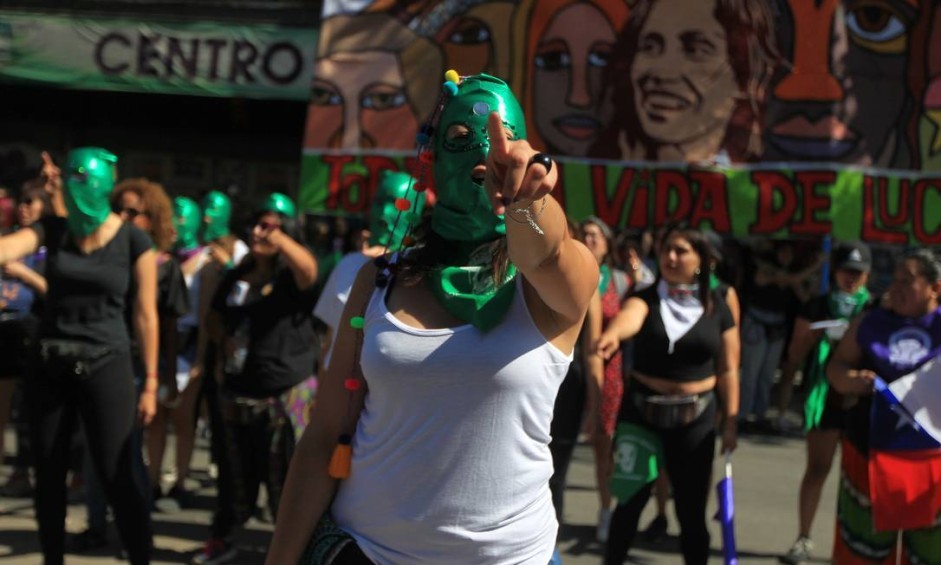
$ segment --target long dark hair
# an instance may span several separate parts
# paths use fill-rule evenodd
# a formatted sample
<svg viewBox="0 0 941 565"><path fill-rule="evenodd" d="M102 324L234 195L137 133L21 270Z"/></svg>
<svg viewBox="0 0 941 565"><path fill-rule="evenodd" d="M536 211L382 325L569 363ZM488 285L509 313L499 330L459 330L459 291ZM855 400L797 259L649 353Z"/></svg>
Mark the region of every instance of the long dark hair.
<svg viewBox="0 0 941 565"><path fill-rule="evenodd" d="M714 16L726 32L728 57L738 87L746 95L736 100L722 144L733 162L756 161L761 155L762 124L767 98L767 89L775 69L781 61L775 42L772 16L765 0L713 0L715 4ZM656 160L656 143L645 134L636 113L635 94L630 74L638 48L640 36L656 0L639 0L632 8L629 24L620 33L612 55L612 61L606 72L606 94L618 102L610 125L600 134L589 155L605 158L620 158L619 138L623 130L630 144L639 143L645 150L644 159Z"/></svg>
<svg viewBox="0 0 941 565"><path fill-rule="evenodd" d="M713 293L711 289L711 279L710 260L714 252L712 246L703 232L696 229L678 227L670 230L664 238L664 244L673 236L679 237L687 241L700 258L700 265L699 272L696 278L696 284L698 284L699 298L704 307L706 315L712 315L714 307ZM661 254L665 251L661 248Z"/></svg>
<svg viewBox="0 0 941 565"><path fill-rule="evenodd" d="M406 252L402 252L399 257L396 269L396 274L404 284L411 285L419 282L424 275L435 268L453 264L448 260L454 256L455 243L445 239L431 229L431 218L429 214L412 232L410 244ZM491 242L491 266L495 285L502 283L510 266L510 261L506 238L505 235Z"/></svg>

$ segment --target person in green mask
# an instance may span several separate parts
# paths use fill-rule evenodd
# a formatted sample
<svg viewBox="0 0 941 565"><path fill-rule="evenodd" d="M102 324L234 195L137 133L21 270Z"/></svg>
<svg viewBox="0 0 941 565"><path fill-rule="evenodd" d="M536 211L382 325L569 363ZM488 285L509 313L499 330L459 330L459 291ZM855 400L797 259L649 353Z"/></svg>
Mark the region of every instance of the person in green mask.
<svg viewBox="0 0 941 565"><path fill-rule="evenodd" d="M779 413L785 416L791 397L791 387L798 369L803 368L803 377L807 392L804 409L804 418L807 446L807 461L799 492L799 534L797 540L782 558L783 562L797 564L807 560L813 547L810 537L810 532L825 481L828 475L844 428L846 416L842 397L829 386L825 373L827 363L851 321L871 305L872 298L866 286L871 268L871 251L863 242L847 242L837 246L833 254L833 274L830 291L809 301L803 306L794 323L791 340L782 372L779 399ZM778 426L786 430L783 419Z"/></svg>
<svg viewBox="0 0 941 565"><path fill-rule="evenodd" d="M415 179L409 173L388 170L382 172L370 207L368 228L369 234L367 248L349 253L340 260L332 270L324 286L314 310L314 315L322 321L327 327L323 340L322 365L327 366L343 309L358 272L365 263L386 253L399 251L406 234L422 215L425 204L425 192L414 192ZM409 211L402 212L396 208L396 202L408 198L415 201Z"/></svg>
<svg viewBox="0 0 941 565"><path fill-rule="evenodd" d="M201 224L201 212L197 203L189 197L178 196L173 199L173 213L174 227L176 231L176 240L174 246L177 253L184 255L180 257L181 261L185 261L186 254L200 247L199 238L199 232Z"/></svg>
<svg viewBox="0 0 941 565"><path fill-rule="evenodd" d="M131 563L149 563L152 546L149 496L140 443L135 437L139 426L148 426L156 413L158 382L157 260L151 239L144 232L112 212L109 198L115 185L117 157L111 152L94 146L71 150L62 171L62 197L68 217L49 216L0 240L0 266L36 252L43 245L47 251L47 293L44 316L37 335L38 362L25 390L31 413L31 436L35 455L36 487L35 507L44 562L62 563L65 550L64 518L67 504L63 482L67 469L67 454L75 417L81 418L90 457L115 515L115 523ZM142 392L135 391L130 326L136 330L143 376ZM129 310L134 311L129 324L125 317Z"/></svg>
<svg viewBox="0 0 941 565"><path fill-rule="evenodd" d="M414 231L416 241L403 253L384 256L362 266L349 296L330 361L320 380L316 407L290 467L267 563L323 563L321 550L341 549L356 562L427 561L457 563L525 562L548 563L553 555L558 527L547 483L554 469L548 447L555 396L566 373L585 313L598 284L598 264L584 245L569 236L565 214L551 194L558 178L558 166L525 142L524 116L507 83L487 75L461 77L449 70L439 114L419 132L420 163L429 163L429 147L434 149L433 166L416 174L418 190L425 189L426 173L433 173L437 201L428 224Z"/></svg>

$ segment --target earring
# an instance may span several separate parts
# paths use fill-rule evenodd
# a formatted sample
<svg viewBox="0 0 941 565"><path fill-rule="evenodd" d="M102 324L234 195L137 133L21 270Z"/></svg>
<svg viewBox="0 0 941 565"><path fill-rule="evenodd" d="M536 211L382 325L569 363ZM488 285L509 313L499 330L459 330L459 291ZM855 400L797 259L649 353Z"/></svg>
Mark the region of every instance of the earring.
<svg viewBox="0 0 941 565"><path fill-rule="evenodd" d="M697 276L701 274L701 272L699 268L697 268L695 272L695 273Z"/></svg>

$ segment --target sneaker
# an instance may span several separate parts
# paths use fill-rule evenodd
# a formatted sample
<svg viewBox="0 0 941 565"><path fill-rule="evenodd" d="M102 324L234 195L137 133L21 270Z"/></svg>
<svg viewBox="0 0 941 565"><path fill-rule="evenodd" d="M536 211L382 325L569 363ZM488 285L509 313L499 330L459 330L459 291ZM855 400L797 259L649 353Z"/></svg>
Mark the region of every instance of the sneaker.
<svg viewBox="0 0 941 565"><path fill-rule="evenodd" d="M809 560L811 552L813 548L813 543L808 537L800 536L794 543L788 552L779 558L779 562L791 565L799 565Z"/></svg>
<svg viewBox="0 0 941 565"><path fill-rule="evenodd" d="M71 552L78 553L83 553L100 549L108 546L108 541L105 533L98 530L87 529L71 537L70 544Z"/></svg>
<svg viewBox="0 0 941 565"><path fill-rule="evenodd" d="M606 543L608 539L612 511L608 508L603 508L599 510L598 517L598 522L596 530L596 538L599 543Z"/></svg>
<svg viewBox="0 0 941 565"><path fill-rule="evenodd" d="M665 515L657 515L648 525L642 533L642 538L651 543L656 543L662 540L666 536L668 527L668 522Z"/></svg>
<svg viewBox="0 0 941 565"><path fill-rule="evenodd" d="M217 538L210 538L206 543L204 549L190 560L190 565L214 565L228 563L234 560L237 555L237 551L234 545L225 539Z"/></svg>
<svg viewBox="0 0 941 565"><path fill-rule="evenodd" d="M193 494L183 486L181 482L177 482L167 493L167 497L176 501L180 508L187 508L193 506Z"/></svg>
<svg viewBox="0 0 941 565"><path fill-rule="evenodd" d="M33 487L30 481L29 472L25 470L17 470L12 473L0 492L6 497L15 498L23 498L30 497L33 493Z"/></svg>

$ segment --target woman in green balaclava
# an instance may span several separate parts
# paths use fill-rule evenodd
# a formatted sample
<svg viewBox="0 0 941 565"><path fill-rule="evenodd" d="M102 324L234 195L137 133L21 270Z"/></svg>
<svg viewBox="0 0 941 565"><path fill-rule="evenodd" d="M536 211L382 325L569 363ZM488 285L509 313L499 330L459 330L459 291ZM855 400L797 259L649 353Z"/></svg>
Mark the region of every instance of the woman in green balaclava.
<svg viewBox="0 0 941 565"><path fill-rule="evenodd" d="M71 151L63 174L62 194L68 217L49 217L0 240L0 265L35 252L41 246L47 247L47 292L45 309L38 336L39 365L27 384L36 475L36 513L45 563L62 563L65 546L64 517L67 503L63 483L67 470L68 445L75 416L81 416L89 453L115 515L115 523L131 563L148 563L151 551L150 506L145 477L138 477L135 468L144 469L140 444L132 438L138 425L148 425L156 412L157 390L157 266L151 240L144 232L112 213L109 198L115 183L117 157L102 148L87 147ZM145 380L139 396L134 389L131 341L124 313L132 307Z"/></svg>
<svg viewBox="0 0 941 565"><path fill-rule="evenodd" d="M525 142L524 119L514 95L503 81L486 75L462 77L449 70L440 115L419 134L419 145L433 144L437 203L425 233L406 254L387 256L363 267L352 289L329 366L320 380L317 404L291 466L267 563L295 563L308 546L301 563L323 563L324 552L341 551L356 562L548 563L554 550L558 525L547 484L554 468L548 447L554 399L568 367L585 311L598 283L598 265L585 246L569 237L564 212L550 194L559 175L556 165Z"/></svg>

